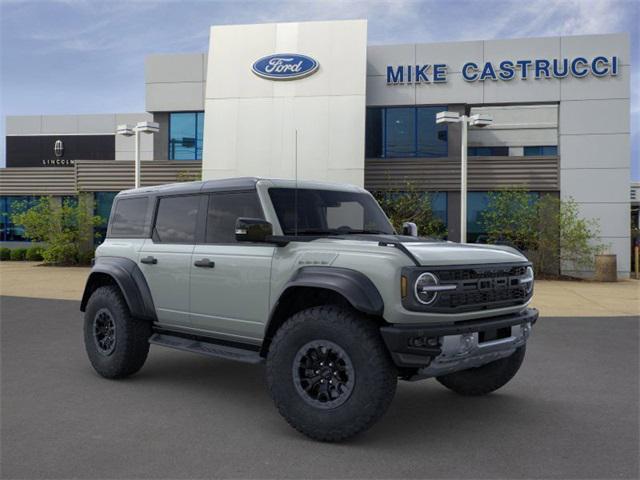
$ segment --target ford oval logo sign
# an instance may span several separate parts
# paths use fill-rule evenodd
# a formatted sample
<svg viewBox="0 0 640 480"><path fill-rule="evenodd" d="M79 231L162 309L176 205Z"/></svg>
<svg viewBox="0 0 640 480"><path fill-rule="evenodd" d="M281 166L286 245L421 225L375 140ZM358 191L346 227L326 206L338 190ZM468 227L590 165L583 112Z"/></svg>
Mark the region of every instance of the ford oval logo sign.
<svg viewBox="0 0 640 480"><path fill-rule="evenodd" d="M293 80L306 77L316 72L319 66L318 62L312 58L305 55L297 54L275 54L260 58L252 65L252 71L260 77L273 80Z"/></svg>

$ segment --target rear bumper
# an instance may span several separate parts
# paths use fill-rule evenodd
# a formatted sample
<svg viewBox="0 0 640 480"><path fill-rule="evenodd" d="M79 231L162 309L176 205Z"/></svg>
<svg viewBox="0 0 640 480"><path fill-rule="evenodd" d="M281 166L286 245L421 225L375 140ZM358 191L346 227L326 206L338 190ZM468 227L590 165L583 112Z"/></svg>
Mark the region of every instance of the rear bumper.
<svg viewBox="0 0 640 480"><path fill-rule="evenodd" d="M466 321L443 325L392 325L381 327L381 334L397 366L407 368L417 368L422 370L422 377L440 375L467 368L472 368L512 354L516 349L525 344L533 324L537 321L539 313L535 308L527 308L518 313L479 320Z"/></svg>

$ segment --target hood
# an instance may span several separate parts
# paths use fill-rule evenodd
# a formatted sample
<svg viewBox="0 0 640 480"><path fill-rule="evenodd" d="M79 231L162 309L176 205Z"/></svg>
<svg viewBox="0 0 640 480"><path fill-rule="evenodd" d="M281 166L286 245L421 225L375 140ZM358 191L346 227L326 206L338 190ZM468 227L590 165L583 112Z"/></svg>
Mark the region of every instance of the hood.
<svg viewBox="0 0 640 480"><path fill-rule="evenodd" d="M521 262L527 261L525 256L512 247L496 245L468 244L462 244L446 242L403 242L403 245L414 255L421 265L427 265L431 266L442 265L468 265Z"/></svg>
<svg viewBox="0 0 640 480"><path fill-rule="evenodd" d="M397 235L346 235L326 237L318 241L331 242L352 242L401 243L417 260L423 266L458 265L475 265L501 263L527 262L527 258L516 249L508 246L479 244L462 244L421 237L413 237Z"/></svg>

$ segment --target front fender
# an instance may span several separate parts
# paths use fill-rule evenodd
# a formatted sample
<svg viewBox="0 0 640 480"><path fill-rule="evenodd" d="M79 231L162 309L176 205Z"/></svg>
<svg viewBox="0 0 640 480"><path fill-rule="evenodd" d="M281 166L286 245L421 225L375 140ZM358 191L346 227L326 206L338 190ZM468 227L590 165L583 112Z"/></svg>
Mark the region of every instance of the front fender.
<svg viewBox="0 0 640 480"><path fill-rule="evenodd" d="M103 281L105 275L113 279L120 289L131 313L135 317L156 321L156 314L151 293L143 274L139 267L133 260L123 257L98 257L87 280L81 303L80 310L84 312L88 301L92 293Z"/></svg>
<svg viewBox="0 0 640 480"><path fill-rule="evenodd" d="M283 291L283 295L289 289L295 287L313 287L331 290L345 297L354 308L366 314L381 316L384 310L384 302L376 287L368 277L359 271L338 267L311 266L300 268L286 285Z"/></svg>

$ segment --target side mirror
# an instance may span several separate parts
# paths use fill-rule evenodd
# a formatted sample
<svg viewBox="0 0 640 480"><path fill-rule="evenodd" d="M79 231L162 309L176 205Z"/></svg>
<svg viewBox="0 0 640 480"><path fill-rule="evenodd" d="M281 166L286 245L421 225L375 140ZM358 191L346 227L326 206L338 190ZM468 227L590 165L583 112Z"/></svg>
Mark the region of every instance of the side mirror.
<svg viewBox="0 0 640 480"><path fill-rule="evenodd" d="M402 234L406 236L418 237L418 230L417 225L413 222L404 222L402 226Z"/></svg>
<svg viewBox="0 0 640 480"><path fill-rule="evenodd" d="M273 228L271 223L263 219L241 217L236 220L235 229L235 237L238 242L266 242L267 237L273 235Z"/></svg>

